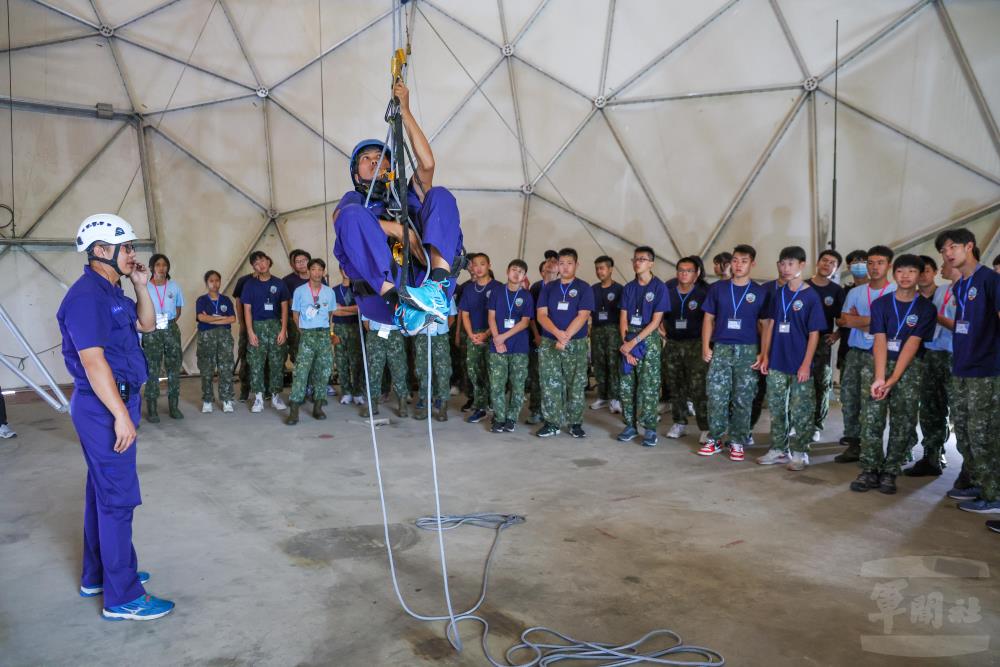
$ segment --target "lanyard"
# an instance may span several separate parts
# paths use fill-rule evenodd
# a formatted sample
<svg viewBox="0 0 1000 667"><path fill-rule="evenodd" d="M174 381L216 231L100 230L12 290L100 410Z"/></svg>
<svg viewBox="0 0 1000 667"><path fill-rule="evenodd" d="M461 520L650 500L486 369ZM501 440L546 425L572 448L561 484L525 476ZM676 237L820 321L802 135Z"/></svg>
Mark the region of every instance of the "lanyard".
<svg viewBox="0 0 1000 667"><path fill-rule="evenodd" d="M219 316L220 312L219 310L221 298L220 299L212 300L210 297L210 302L213 307L215 316Z"/></svg>
<svg viewBox="0 0 1000 667"><path fill-rule="evenodd" d="M684 313L684 309L686 302L694 292L694 285L691 289L686 295L682 295L679 289L678 285L675 289L678 296L680 303L679 315L678 319L683 319Z"/></svg>
<svg viewBox="0 0 1000 667"><path fill-rule="evenodd" d="M981 264L967 279L963 278L958 280L955 287L955 293L958 306L961 308L961 316L962 320L966 320L965 312L967 299L972 280L976 273L982 266ZM960 292L964 281L966 288L964 293Z"/></svg>
<svg viewBox="0 0 1000 667"><path fill-rule="evenodd" d="M872 302L871 295L871 290L870 286L866 286L867 292L868 310L870 316ZM882 297L889 284L888 282L880 291L875 299Z"/></svg>
<svg viewBox="0 0 1000 667"><path fill-rule="evenodd" d="M739 301L736 300L734 287L734 283L730 281L731 296L733 307L733 318L736 318L739 306L741 305L752 285L752 281L749 281Z"/></svg>
<svg viewBox="0 0 1000 667"><path fill-rule="evenodd" d="M562 293L562 302L567 302L567 294L572 285L573 285L573 281L572 281L564 287L560 281L559 286Z"/></svg>
<svg viewBox="0 0 1000 667"><path fill-rule="evenodd" d="M783 321L787 323L788 319L787 315L788 307L794 303L795 298L802 287L801 283L800 285L793 294L792 299L792 303L786 304L785 295L785 287L780 288L782 303L783 317Z"/></svg>
<svg viewBox="0 0 1000 667"><path fill-rule="evenodd" d="M896 333L893 340L899 340L899 335L904 322L909 316L919 296L920 295L915 295L908 308L902 320L899 317L896 297L892 297L893 307L897 323Z"/></svg>
<svg viewBox="0 0 1000 667"><path fill-rule="evenodd" d="M322 292L322 284L319 289L314 292L311 283L309 287L313 300L313 305L318 307L319 303L319 297Z"/></svg>
<svg viewBox="0 0 1000 667"><path fill-rule="evenodd" d="M163 296L161 297L158 287L154 282L153 284L154 290L160 305L160 311L162 312L165 307L165 298L167 294L168 284L165 284L164 287Z"/></svg>
<svg viewBox="0 0 1000 667"><path fill-rule="evenodd" d="M513 313L512 315L513 308L520 291L520 287L515 291L514 296L512 301L509 290L505 286L505 298L507 302L508 308L508 319L513 319Z"/></svg>
<svg viewBox="0 0 1000 667"><path fill-rule="evenodd" d="M949 288L945 293L944 299L939 311L939 314L943 315L950 299L952 295Z"/></svg>

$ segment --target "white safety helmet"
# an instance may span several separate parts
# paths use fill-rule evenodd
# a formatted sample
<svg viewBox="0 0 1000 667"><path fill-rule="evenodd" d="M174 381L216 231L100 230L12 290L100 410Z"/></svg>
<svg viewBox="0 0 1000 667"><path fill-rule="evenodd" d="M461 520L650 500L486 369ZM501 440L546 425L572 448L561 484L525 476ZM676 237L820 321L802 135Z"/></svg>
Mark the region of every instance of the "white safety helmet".
<svg viewBox="0 0 1000 667"><path fill-rule="evenodd" d="M76 239L76 247L78 252L87 251L94 242L102 242L112 246L136 240L138 239L131 225L125 220L117 215L108 213L92 215L84 220L79 227Z"/></svg>

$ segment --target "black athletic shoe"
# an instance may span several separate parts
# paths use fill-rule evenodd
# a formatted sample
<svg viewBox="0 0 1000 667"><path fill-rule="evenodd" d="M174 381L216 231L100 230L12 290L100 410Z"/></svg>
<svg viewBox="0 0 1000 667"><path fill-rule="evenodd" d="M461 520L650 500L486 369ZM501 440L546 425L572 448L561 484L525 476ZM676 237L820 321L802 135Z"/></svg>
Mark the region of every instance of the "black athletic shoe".
<svg viewBox="0 0 1000 667"><path fill-rule="evenodd" d="M490 433L504 433L504 423L494 420L490 428Z"/></svg>
<svg viewBox="0 0 1000 667"><path fill-rule="evenodd" d="M896 479L896 475L889 473L882 473L879 479L878 489L881 493L890 495L897 493Z"/></svg>
<svg viewBox="0 0 1000 667"><path fill-rule="evenodd" d="M571 424L568 430L570 434L575 438L582 438L586 437L586 434L582 428L581 424Z"/></svg>
<svg viewBox="0 0 1000 667"><path fill-rule="evenodd" d="M1000 533L1000 520L991 520L986 522L986 527L990 530L994 532Z"/></svg>
<svg viewBox="0 0 1000 667"><path fill-rule="evenodd" d="M838 463L852 463L860 460L860 443L852 443L847 445L847 449L840 454L834 457L834 461Z"/></svg>
<svg viewBox="0 0 1000 667"><path fill-rule="evenodd" d="M942 468L937 464L926 458L922 458L909 468L905 469L902 473L906 476L913 477L940 476L943 472Z"/></svg>
<svg viewBox="0 0 1000 667"><path fill-rule="evenodd" d="M850 483L850 490L856 492L866 492L871 489L879 488L880 482L879 474L875 472L864 471L859 474L855 480Z"/></svg>
<svg viewBox="0 0 1000 667"><path fill-rule="evenodd" d="M463 412L465 412L469 410L473 407L474 402L472 398L469 398L466 403L462 405L461 410Z"/></svg>
<svg viewBox="0 0 1000 667"><path fill-rule="evenodd" d="M486 410L481 409L477 409L466 418L467 423L479 423L487 414Z"/></svg>
<svg viewBox="0 0 1000 667"><path fill-rule="evenodd" d="M503 425L503 430L506 432L514 432L516 428L514 419L508 419Z"/></svg>
<svg viewBox="0 0 1000 667"><path fill-rule="evenodd" d="M537 437L544 438L555 436L560 434L561 432L560 428L553 424L546 422L535 434Z"/></svg>

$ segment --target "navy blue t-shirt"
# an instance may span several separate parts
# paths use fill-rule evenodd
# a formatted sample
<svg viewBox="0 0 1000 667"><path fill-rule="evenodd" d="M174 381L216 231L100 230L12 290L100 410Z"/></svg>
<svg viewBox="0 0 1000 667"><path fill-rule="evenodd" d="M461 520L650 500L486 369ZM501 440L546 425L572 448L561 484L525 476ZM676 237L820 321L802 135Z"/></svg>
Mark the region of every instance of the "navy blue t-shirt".
<svg viewBox="0 0 1000 667"><path fill-rule="evenodd" d="M260 321L281 318L281 303L290 301L290 296L284 282L279 278L272 276L266 281L255 279L248 280L244 285L240 297L242 303L251 306L251 313L253 321Z"/></svg>
<svg viewBox="0 0 1000 667"><path fill-rule="evenodd" d="M703 307L704 312L715 315L714 328L712 342L719 344L738 344L755 345L760 343L756 321L770 317L768 306L769 301L767 288L750 281L744 286L734 285L731 280L721 280L710 286Z"/></svg>
<svg viewBox="0 0 1000 667"><path fill-rule="evenodd" d="M609 287L605 288L599 283L594 283L592 287L594 294L595 310L592 314L593 324L595 328L606 326L618 326L619 318L619 310L623 285L613 281Z"/></svg>
<svg viewBox="0 0 1000 667"><path fill-rule="evenodd" d="M625 312L627 327L634 327L643 328L650 324L656 312L664 313L670 310L671 306L667 288L659 278L653 276L647 285L641 285L637 279L628 282L623 288L621 300L621 310Z"/></svg>
<svg viewBox="0 0 1000 667"><path fill-rule="evenodd" d="M786 286L778 289L775 296L770 301L769 318L774 320L769 357L769 366L774 370L793 375L797 373L805 357L809 336L813 332L821 332L826 324L822 303L816 288L803 286L797 293Z"/></svg>
<svg viewBox="0 0 1000 667"><path fill-rule="evenodd" d="M460 311L469 313L471 327L474 333L488 329L488 305L489 299L493 292L504 285L495 280L491 280L484 285L478 285L473 281L464 288L458 307Z"/></svg>
<svg viewBox="0 0 1000 667"><path fill-rule="evenodd" d="M1000 275L981 264L970 277L956 282L952 287L953 297L956 302L956 327L953 338L953 375L961 377L992 377L1000 375L1000 317ZM967 322L967 333L962 333L960 329L966 329L959 322Z"/></svg>
<svg viewBox="0 0 1000 667"><path fill-rule="evenodd" d="M233 297L237 299L241 299L242 290L243 288L249 280L253 279L253 274L246 274L238 279L234 287L233 292Z"/></svg>
<svg viewBox="0 0 1000 667"><path fill-rule="evenodd" d="M665 314L664 319L668 340L693 340L701 338L701 332L704 315L702 308L708 292L708 286L701 283L695 283L689 293L683 294L679 292L676 284L672 287L668 286L668 294L671 301L670 311Z"/></svg>
<svg viewBox="0 0 1000 667"><path fill-rule="evenodd" d="M593 312L595 306L594 301L594 293L590 286L579 278L574 278L569 284L563 284L560 278L542 286L536 307L536 311L542 308L547 308L547 316L558 329L565 331L581 311ZM574 341L588 336L588 324L584 323L580 330L573 336ZM552 339L556 338L552 334L540 326L542 336ZM566 304L561 310L559 304Z"/></svg>
<svg viewBox="0 0 1000 667"><path fill-rule="evenodd" d="M351 287L340 284L333 288L335 296L336 303L338 307L347 307L356 305L356 301ZM358 315L353 315L349 316L333 316L332 321L336 324L352 324L357 325L358 319Z"/></svg>
<svg viewBox="0 0 1000 667"><path fill-rule="evenodd" d="M502 334L519 324L522 318L533 318L535 312L534 301L529 290L521 289L512 292L508 286L502 285L497 289L493 289L488 302L488 311L493 311L498 332ZM529 353L529 344L530 330L526 328L505 341L508 354L513 353ZM491 340L490 347L490 352L498 352ZM508 320L512 320L512 326L506 326Z"/></svg>
<svg viewBox="0 0 1000 667"><path fill-rule="evenodd" d="M820 334L827 334L833 332L834 321L842 312L846 293L843 287L838 284L831 281L827 285L823 286L815 285L811 279L806 281L809 284L816 290L822 301L824 315L826 323Z"/></svg>
<svg viewBox="0 0 1000 667"><path fill-rule="evenodd" d="M198 297L196 304L196 314L202 314L215 315L225 317L232 316L236 316L235 308L232 302L227 296L220 294L218 300L213 302L207 293ZM197 321L197 329L200 331L206 331L220 328L231 329L231 325L227 324L213 324Z"/></svg>
<svg viewBox="0 0 1000 667"><path fill-rule="evenodd" d="M872 303L869 330L872 335L881 334L886 336L888 344L888 360L896 360L907 340L913 335L923 339L915 358L922 358L925 352L924 343L932 341L935 329L937 312L933 302L918 294L915 299L909 302L898 301L894 292L879 298ZM898 347L892 342L898 339Z"/></svg>

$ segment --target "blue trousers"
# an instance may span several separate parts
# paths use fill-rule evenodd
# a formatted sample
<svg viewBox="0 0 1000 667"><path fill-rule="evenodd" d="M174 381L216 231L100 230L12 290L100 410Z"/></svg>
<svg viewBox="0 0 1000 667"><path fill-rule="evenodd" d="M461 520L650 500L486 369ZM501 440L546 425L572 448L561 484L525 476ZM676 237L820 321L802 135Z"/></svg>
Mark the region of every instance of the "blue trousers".
<svg viewBox="0 0 1000 667"><path fill-rule="evenodd" d="M113 452L115 438L114 417L93 393L74 391L71 401L71 417L79 437L88 471L87 475L84 517L84 543L81 585L89 587L104 585L104 608L111 608L131 601L146 593L137 576L137 556L132 544L132 522L134 508L142 503L136 467L136 442L122 454ZM127 405L133 423L138 426L141 408L140 397L136 392Z"/></svg>
<svg viewBox="0 0 1000 667"><path fill-rule="evenodd" d="M392 275L393 258L386 235L382 229L375 213L359 204L350 204L341 208L335 224L336 239L334 253L350 280L365 280L377 293L384 282L396 283ZM423 202L413 216L425 248L434 247L446 261L452 262L464 245L457 203L452 193L443 187L432 187L427 192ZM380 296L359 296L357 301L361 314L371 320L388 324L392 324L393 308ZM424 272L418 272L414 278L414 285L423 281ZM448 289L448 298L454 294L455 285L451 284Z"/></svg>

